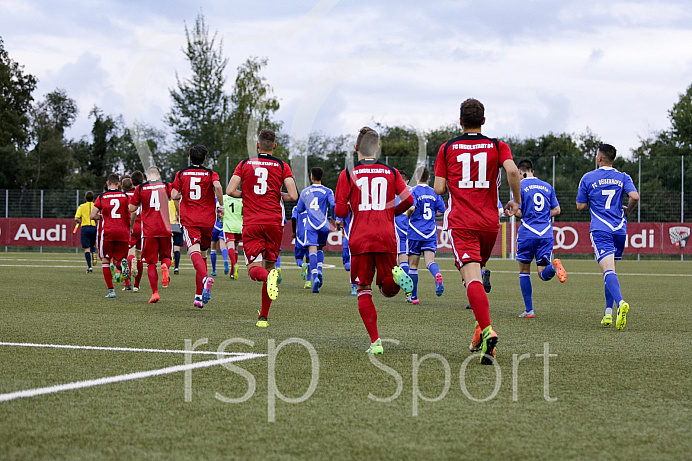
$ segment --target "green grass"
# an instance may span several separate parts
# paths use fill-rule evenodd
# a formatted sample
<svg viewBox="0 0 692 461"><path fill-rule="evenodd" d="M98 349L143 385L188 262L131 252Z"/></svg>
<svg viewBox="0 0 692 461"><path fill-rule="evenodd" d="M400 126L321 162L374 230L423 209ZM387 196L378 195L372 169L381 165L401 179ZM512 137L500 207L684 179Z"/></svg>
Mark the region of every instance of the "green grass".
<svg viewBox="0 0 692 461"><path fill-rule="evenodd" d="M214 350L226 339L245 338L255 345L232 344L226 351L267 353L269 342L301 337L313 346L319 358L319 382L312 397L295 405L276 399L274 423L268 421L268 357L234 363L252 374L257 382L253 397L242 403L225 403L215 398L217 392L232 399L242 397L249 388L245 378L220 366L192 371L192 402L185 402L184 372L173 374L0 402L0 459L554 459L686 459L691 453L692 384L689 339L692 332L691 289L692 265L686 261L623 261L618 268L624 296L632 306L625 331L600 328L603 305L603 280L594 261L564 260L569 275L566 283L533 281L536 319L517 319L523 307L515 261L491 261L493 289L489 296L493 323L499 335L500 391L488 402L471 401L462 391L459 377L473 329L473 313L464 309L467 299L450 260L440 260L447 291L437 299L432 276L421 271L420 305L413 307L400 295L390 300L374 293L381 337L399 340L399 344L386 343L380 361L401 375L402 393L390 403L375 402L367 396L390 397L397 391L396 378L376 367L364 352L370 343L339 259L327 258L338 268L325 270L325 286L318 296L303 289L299 270L284 256L284 281L265 330L254 327L262 285L249 280L244 269L238 282L219 275L210 302L203 310L192 308L194 274L188 259L157 305L146 304L151 292L145 275L140 293L122 292L116 283L117 298L109 301L99 268L91 276L84 273L83 255L0 253L0 341L184 350L185 339L210 341L199 349ZM0 394L184 364L183 355L0 346ZM418 399L417 416L413 416L413 360L438 353L449 366L451 385L445 397L435 403ZM304 347L291 343L276 356L275 378L282 395L297 398L307 391L312 372L310 356ZM418 366L418 389L428 398L439 396L446 382L443 362L430 358ZM475 358L465 369L465 386L475 398L488 398L496 382L495 368L479 366ZM544 394L544 343L550 345L549 386L549 403ZM513 400L513 355L531 354L517 366L517 401ZM193 356L194 363L217 356Z"/></svg>

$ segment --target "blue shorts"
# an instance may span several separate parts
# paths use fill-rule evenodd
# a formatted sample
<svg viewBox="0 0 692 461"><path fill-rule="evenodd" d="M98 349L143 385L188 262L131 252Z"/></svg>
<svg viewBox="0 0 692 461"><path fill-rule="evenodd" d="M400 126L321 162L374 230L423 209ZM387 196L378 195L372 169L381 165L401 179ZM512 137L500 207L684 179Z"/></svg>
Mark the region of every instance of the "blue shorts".
<svg viewBox="0 0 692 461"><path fill-rule="evenodd" d="M219 240L224 240L225 242L225 236L223 230L215 226L213 229L211 242L216 242Z"/></svg>
<svg viewBox="0 0 692 461"><path fill-rule="evenodd" d="M400 232L397 230L394 231L397 233L398 239L397 238L398 244L398 249L397 254L408 254L407 239L407 234Z"/></svg>
<svg viewBox="0 0 692 461"><path fill-rule="evenodd" d="M326 225L321 228L316 230L311 228L310 226L307 226L306 233L306 247L313 246L322 247L326 245L330 231L329 226Z"/></svg>
<svg viewBox="0 0 692 461"><path fill-rule="evenodd" d="M408 250L408 255L421 255L423 251L429 251L436 252L437 248L437 235L434 239L420 240L413 240L409 239L407 242Z"/></svg>
<svg viewBox="0 0 692 461"><path fill-rule="evenodd" d="M297 243L296 243L294 251L294 255L296 260L304 260L307 255L308 257L308 248L302 246Z"/></svg>
<svg viewBox="0 0 692 461"><path fill-rule="evenodd" d="M96 243L97 231L97 226L82 226L80 235L82 248L94 248Z"/></svg>
<svg viewBox="0 0 692 461"><path fill-rule="evenodd" d="M347 245L343 247L342 252L342 262L344 266L345 266L350 263L351 259L350 251Z"/></svg>
<svg viewBox="0 0 692 461"><path fill-rule="evenodd" d="M535 238L517 239L517 246L516 261L529 264L535 258L537 266L546 266L550 265L552 258L552 253L554 241L552 235L547 238Z"/></svg>
<svg viewBox="0 0 692 461"><path fill-rule="evenodd" d="M627 237L626 233L613 233L605 231L592 231L590 235L596 259L599 263L604 257L614 253L614 259L621 261Z"/></svg>

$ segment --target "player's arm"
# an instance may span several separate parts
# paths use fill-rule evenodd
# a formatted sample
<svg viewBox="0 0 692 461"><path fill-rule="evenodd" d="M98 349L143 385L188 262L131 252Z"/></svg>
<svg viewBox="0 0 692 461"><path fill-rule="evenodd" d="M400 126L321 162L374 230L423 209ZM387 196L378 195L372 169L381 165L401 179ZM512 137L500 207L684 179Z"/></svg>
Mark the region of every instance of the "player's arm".
<svg viewBox="0 0 692 461"><path fill-rule="evenodd" d="M405 213L408 218L410 218L414 212L416 208L415 206L411 206Z"/></svg>
<svg viewBox="0 0 692 461"><path fill-rule="evenodd" d="M434 185L434 191L439 195L444 195L447 191L447 178L442 177L438 176L435 176Z"/></svg>
<svg viewBox="0 0 692 461"><path fill-rule="evenodd" d="M297 212L300 213L304 212L306 210L304 201L302 195L299 198L295 208L296 208Z"/></svg>
<svg viewBox="0 0 692 461"><path fill-rule="evenodd" d="M508 202L506 209L509 216L514 216L519 209L521 202L521 188L520 184L521 180L521 176L517 167L513 159L509 158L504 161L502 165L506 172L510 189L513 195L513 199Z"/></svg>
<svg viewBox="0 0 692 461"><path fill-rule="evenodd" d="M401 198L401 202L395 207L394 212L395 216L400 215L408 210L413 206L415 202L413 196L400 175L397 174L396 183L396 191L397 195Z"/></svg>
<svg viewBox="0 0 692 461"><path fill-rule="evenodd" d="M234 174L231 178L228 185L226 190L226 194L232 197L237 198L241 198L243 193L237 189L241 183L241 176Z"/></svg>
<svg viewBox="0 0 692 461"><path fill-rule="evenodd" d="M578 211L582 211L586 209L587 205L588 204L584 203L576 202L576 206Z"/></svg>
<svg viewBox="0 0 692 461"><path fill-rule="evenodd" d="M288 177L284 179L284 185L286 188L287 192L281 192L282 198L286 201L293 201L298 200L299 196L295 182L293 177Z"/></svg>
<svg viewBox="0 0 692 461"><path fill-rule="evenodd" d="M340 175L337 184L335 198L335 213L337 217L346 219L350 211L349 202L348 204L350 190L346 170L343 170Z"/></svg>
<svg viewBox="0 0 692 461"><path fill-rule="evenodd" d="M102 219L102 217L100 213L101 209L95 206L94 206L91 211L90 218L92 220L98 220Z"/></svg>
<svg viewBox="0 0 692 461"><path fill-rule="evenodd" d="M561 214L561 209L559 205L551 209L550 213L550 217L553 217L558 215Z"/></svg>
<svg viewBox="0 0 692 461"><path fill-rule="evenodd" d="M216 212L217 216L222 217L224 216L224 212L225 210L223 200L224 193L220 181L214 179L213 184L214 191L218 202L218 206L216 208Z"/></svg>
<svg viewBox="0 0 692 461"><path fill-rule="evenodd" d="M624 212L626 217L627 217L637 204L639 200L639 195L637 191L632 191L628 193L628 204L626 207L622 207Z"/></svg>

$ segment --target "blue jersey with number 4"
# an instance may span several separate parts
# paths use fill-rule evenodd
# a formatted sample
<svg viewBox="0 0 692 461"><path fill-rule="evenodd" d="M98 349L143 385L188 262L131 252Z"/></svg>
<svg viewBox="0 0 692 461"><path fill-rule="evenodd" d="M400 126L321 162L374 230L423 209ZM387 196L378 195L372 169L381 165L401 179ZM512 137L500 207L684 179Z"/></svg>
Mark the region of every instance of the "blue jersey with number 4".
<svg viewBox="0 0 692 461"><path fill-rule="evenodd" d="M325 225L329 228L328 220L335 203L333 191L325 186L321 185L312 185L303 190L296 206L299 212L307 211L307 223L314 230L322 229Z"/></svg>
<svg viewBox="0 0 692 461"><path fill-rule="evenodd" d="M437 240L437 231L436 212L444 213L445 207L442 197L435 193L433 188L427 185L419 184L412 188L411 192L414 199L414 205L415 209L409 219L409 231L407 236L409 240L426 240L433 239Z"/></svg>
<svg viewBox="0 0 692 461"><path fill-rule="evenodd" d="M581 179L576 200L577 203L588 203L591 215L591 222L590 231L604 231L614 233L626 233L627 221L622 207L623 193L627 195L636 189L630 176L611 167L604 166L585 174Z"/></svg>
<svg viewBox="0 0 692 461"><path fill-rule="evenodd" d="M549 184L537 178L536 177L521 179L521 203L522 223L518 231L518 239L546 238L553 239L552 228L552 223L550 214L551 210L559 205L553 187Z"/></svg>

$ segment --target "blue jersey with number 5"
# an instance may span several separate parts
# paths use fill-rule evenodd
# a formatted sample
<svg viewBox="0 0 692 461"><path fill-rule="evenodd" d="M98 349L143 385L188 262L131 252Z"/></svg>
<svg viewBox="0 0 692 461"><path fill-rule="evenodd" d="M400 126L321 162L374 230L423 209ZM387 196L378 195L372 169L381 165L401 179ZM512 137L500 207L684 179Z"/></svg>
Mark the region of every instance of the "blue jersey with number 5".
<svg viewBox="0 0 692 461"><path fill-rule="evenodd" d="M412 197L413 195L415 209L409 219L409 231L407 237L410 240L420 240L437 239L437 231L436 212L444 213L445 207L442 197L435 193L431 186L419 184L411 189Z"/></svg>
<svg viewBox="0 0 692 461"><path fill-rule="evenodd" d="M553 238L552 229L552 223L550 214L551 210L559 205L553 187L549 184L537 178L536 177L521 179L521 203L522 223L518 231L518 239L545 238Z"/></svg>
<svg viewBox="0 0 692 461"><path fill-rule="evenodd" d="M585 174L581 179L576 200L577 203L588 203L591 215L591 222L590 231L604 231L614 233L626 233L627 221L622 208L623 198L623 193L628 194L636 189L630 176L611 167L604 166Z"/></svg>

